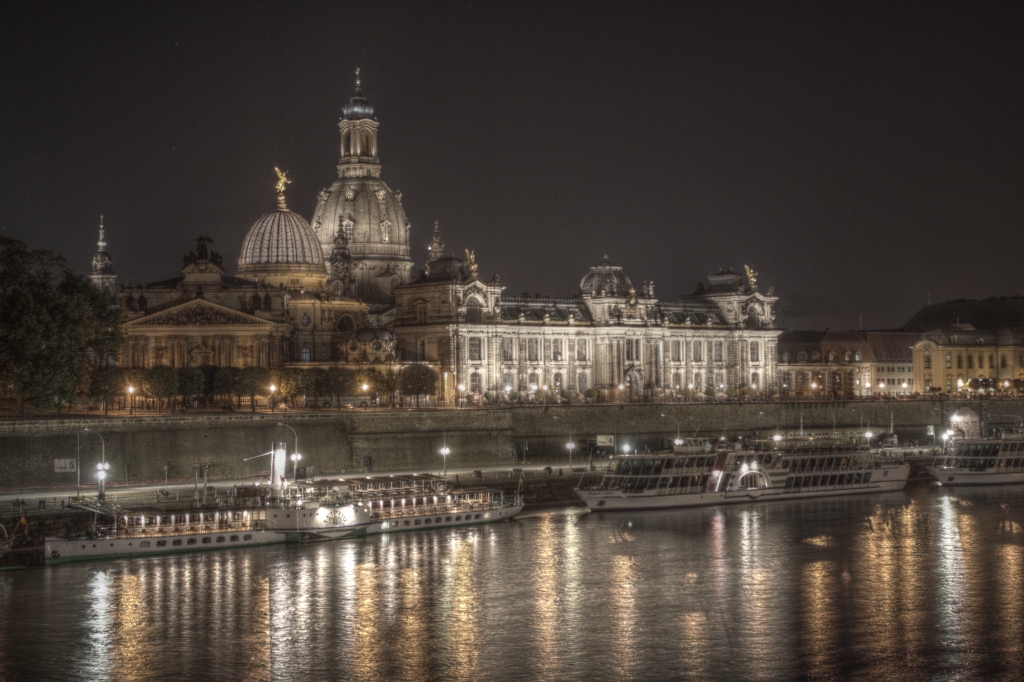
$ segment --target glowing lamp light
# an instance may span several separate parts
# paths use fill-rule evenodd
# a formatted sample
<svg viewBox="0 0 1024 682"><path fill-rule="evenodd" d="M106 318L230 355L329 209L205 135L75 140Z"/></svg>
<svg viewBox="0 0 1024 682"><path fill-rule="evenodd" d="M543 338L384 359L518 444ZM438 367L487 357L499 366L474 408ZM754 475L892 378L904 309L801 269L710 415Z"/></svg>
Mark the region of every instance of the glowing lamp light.
<svg viewBox="0 0 1024 682"><path fill-rule="evenodd" d="M674 440L674 444L677 445L681 445L683 444L683 440L679 438L678 438Z"/></svg>
<svg viewBox="0 0 1024 682"><path fill-rule="evenodd" d="M368 390L368 385L367 383L363 383L361 388L364 392Z"/></svg>
<svg viewBox="0 0 1024 682"><path fill-rule="evenodd" d="M782 440L782 436L779 434L777 434L773 436L773 441L778 442L779 442Z"/></svg>
<svg viewBox="0 0 1024 682"><path fill-rule="evenodd" d="M942 439L943 441L947 441L950 437L948 433L943 433L942 435Z"/></svg>
<svg viewBox="0 0 1024 682"><path fill-rule="evenodd" d="M743 465L742 463L741 470L744 474L745 473L749 470L748 464L744 463Z"/></svg>
<svg viewBox="0 0 1024 682"><path fill-rule="evenodd" d="M873 437L873 432L869 431L865 433L865 437L869 439Z"/></svg>
<svg viewBox="0 0 1024 682"><path fill-rule="evenodd" d="M128 390L129 394L133 394L135 390L133 386L129 385Z"/></svg>
<svg viewBox="0 0 1024 682"><path fill-rule="evenodd" d="M688 383L690 384L687 384L687 388L691 390L692 390L694 386L692 383Z"/></svg>
<svg viewBox="0 0 1024 682"><path fill-rule="evenodd" d="M618 389L619 391L624 390L624 388L625 388L623 384L619 384Z"/></svg>

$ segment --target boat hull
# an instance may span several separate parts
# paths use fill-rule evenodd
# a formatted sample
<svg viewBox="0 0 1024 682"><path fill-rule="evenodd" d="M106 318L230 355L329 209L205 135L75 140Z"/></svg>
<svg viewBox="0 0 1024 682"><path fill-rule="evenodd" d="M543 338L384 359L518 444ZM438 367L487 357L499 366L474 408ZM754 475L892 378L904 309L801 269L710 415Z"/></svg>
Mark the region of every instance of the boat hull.
<svg viewBox="0 0 1024 682"><path fill-rule="evenodd" d="M671 509L746 503L805 499L900 491L905 488L910 470L909 464L884 467L877 470L880 475L867 484L794 491L783 487L771 487L755 489L677 494L628 494L615 490L575 490L577 494L591 511L630 511L654 509Z"/></svg>
<svg viewBox="0 0 1024 682"><path fill-rule="evenodd" d="M966 486L999 485L1024 484L1024 472L1020 471L1014 472L1000 473L996 471L971 471L964 469L955 469L940 467L927 467L927 471L938 480L942 486Z"/></svg>
<svg viewBox="0 0 1024 682"><path fill-rule="evenodd" d="M135 536L129 537L81 538L72 539L55 537L48 537L45 541L46 564L50 565L89 560L134 558L158 555L252 547L282 543L286 541L286 533L280 531L258 530L236 530L222 533L203 533L142 537ZM148 546L141 545L148 541Z"/></svg>
<svg viewBox="0 0 1024 682"><path fill-rule="evenodd" d="M504 507L466 512L458 512L450 511L440 514L408 516L374 522L367 529L367 534L374 534L413 531L460 526L476 525L501 521L510 520L522 511L523 505L513 505Z"/></svg>

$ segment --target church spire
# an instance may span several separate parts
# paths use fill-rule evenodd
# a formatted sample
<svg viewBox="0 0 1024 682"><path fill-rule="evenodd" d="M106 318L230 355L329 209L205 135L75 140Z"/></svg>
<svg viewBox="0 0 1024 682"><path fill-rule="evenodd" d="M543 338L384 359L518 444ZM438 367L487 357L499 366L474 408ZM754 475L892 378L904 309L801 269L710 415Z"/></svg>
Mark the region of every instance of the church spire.
<svg viewBox="0 0 1024 682"><path fill-rule="evenodd" d="M92 260L92 272L89 276L90 281L99 289L113 297L116 280L116 275L114 271L112 260L106 250L105 230L103 217L101 214L98 233L97 251Z"/></svg>

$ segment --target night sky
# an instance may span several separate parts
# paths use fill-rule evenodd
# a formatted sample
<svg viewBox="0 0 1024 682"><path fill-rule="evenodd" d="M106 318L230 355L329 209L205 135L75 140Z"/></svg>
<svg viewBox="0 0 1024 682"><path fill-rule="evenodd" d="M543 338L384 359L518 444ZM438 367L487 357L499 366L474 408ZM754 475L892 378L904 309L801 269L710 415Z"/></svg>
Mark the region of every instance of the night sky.
<svg viewBox="0 0 1024 682"><path fill-rule="evenodd" d="M63 253L76 269L88 271L99 215L105 213L110 253L121 281L153 282L175 276L196 234L211 236L232 274L247 227L274 205L275 165L290 171L289 204L309 219L317 192L336 178L339 109L352 96L354 67L362 67L364 92L378 112L383 180L400 191L413 229L413 258L421 268L435 217L450 252L474 248L482 276L500 275L509 296L525 292L572 296L587 268L607 254L638 284L652 278L662 299L691 292L709 273L750 264L782 298L781 324L796 328L872 328L899 326L930 297L935 300L1021 294L1024 137L1024 3L807 3L510 4L370 3L13 3L1 26L0 233Z"/></svg>

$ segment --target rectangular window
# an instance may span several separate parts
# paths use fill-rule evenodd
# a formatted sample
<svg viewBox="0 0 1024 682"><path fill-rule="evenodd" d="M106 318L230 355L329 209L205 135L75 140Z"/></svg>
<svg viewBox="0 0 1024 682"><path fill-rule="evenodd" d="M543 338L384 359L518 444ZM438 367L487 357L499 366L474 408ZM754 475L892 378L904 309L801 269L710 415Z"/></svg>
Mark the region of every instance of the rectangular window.
<svg viewBox="0 0 1024 682"><path fill-rule="evenodd" d="M633 350L634 348L632 339L625 339L625 359L628 361L634 361Z"/></svg>
<svg viewBox="0 0 1024 682"><path fill-rule="evenodd" d="M416 312L417 324L427 324L427 310L426 306L418 306Z"/></svg>
<svg viewBox="0 0 1024 682"><path fill-rule="evenodd" d="M760 344L756 341L752 341L750 344L750 362L760 362Z"/></svg>
<svg viewBox="0 0 1024 682"><path fill-rule="evenodd" d="M469 361L478 361L482 360L481 338L477 337L470 337L468 340L468 345Z"/></svg>
<svg viewBox="0 0 1024 682"><path fill-rule="evenodd" d="M704 341L693 341L693 362L703 362L704 348Z"/></svg>
<svg viewBox="0 0 1024 682"><path fill-rule="evenodd" d="M528 353L528 361L535 362L539 360L539 339L528 339L527 345Z"/></svg>
<svg viewBox="0 0 1024 682"><path fill-rule="evenodd" d="M587 341L583 339L578 339L576 343L576 349L577 361L582 362L588 361L587 360L588 355L587 350Z"/></svg>
<svg viewBox="0 0 1024 682"><path fill-rule="evenodd" d="M587 375L584 373L580 373L577 378L578 391L583 392L587 390L588 384Z"/></svg>
<svg viewBox="0 0 1024 682"><path fill-rule="evenodd" d="M951 354L947 352L946 357L946 369L951 369L952 367L951 358Z"/></svg>
<svg viewBox="0 0 1024 682"><path fill-rule="evenodd" d="M514 339L510 338L502 338L501 344L502 362L512 362L514 359Z"/></svg>
<svg viewBox="0 0 1024 682"><path fill-rule="evenodd" d="M563 339L552 339L552 357L553 361L560 362L563 358L563 354L562 350L563 346Z"/></svg>
<svg viewBox="0 0 1024 682"><path fill-rule="evenodd" d="M681 362L681 342L677 340L672 340L670 347L670 356L672 362Z"/></svg>
<svg viewBox="0 0 1024 682"><path fill-rule="evenodd" d="M721 341L714 341L714 362L724 362L723 342Z"/></svg>
<svg viewBox="0 0 1024 682"><path fill-rule="evenodd" d="M475 394L482 394L482 375L478 372L473 372L470 376L470 391Z"/></svg>

